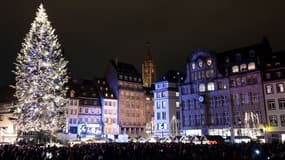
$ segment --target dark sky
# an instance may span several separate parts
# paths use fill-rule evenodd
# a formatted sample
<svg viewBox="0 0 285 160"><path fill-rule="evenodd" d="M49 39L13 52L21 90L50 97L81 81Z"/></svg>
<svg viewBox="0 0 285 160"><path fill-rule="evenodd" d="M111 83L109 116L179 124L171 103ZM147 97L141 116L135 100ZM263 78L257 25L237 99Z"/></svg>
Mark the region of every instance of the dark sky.
<svg viewBox="0 0 285 160"><path fill-rule="evenodd" d="M274 51L285 49L285 0L279 0L180 0L81 0L45 0L44 4L53 27L56 29L56 33L59 37L60 43L64 46L66 59L70 61L69 67L74 76L78 78L91 78L94 76L102 76L109 59L117 57L121 61L132 63L139 69L146 54L145 41L151 41L153 48L153 55L159 75L165 72L169 69L178 69L184 71L186 58L194 48L207 48L218 52L236 48L260 42L263 36L267 37ZM0 67L0 85L11 83L14 78L12 71L16 55L20 49L25 35L29 30L37 9L41 1L36 0L1 1L0 10L0 50L1 54Z"/></svg>

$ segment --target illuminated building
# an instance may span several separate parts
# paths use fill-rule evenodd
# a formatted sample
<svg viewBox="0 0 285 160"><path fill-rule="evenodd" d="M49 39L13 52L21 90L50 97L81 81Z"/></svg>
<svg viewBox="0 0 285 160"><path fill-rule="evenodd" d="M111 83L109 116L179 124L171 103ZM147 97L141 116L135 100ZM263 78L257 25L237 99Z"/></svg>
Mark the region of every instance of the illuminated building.
<svg viewBox="0 0 285 160"><path fill-rule="evenodd" d="M69 139L80 138L88 138L101 137L103 133L102 111L102 107L99 94L93 81L85 80L81 83L74 81L70 88L68 98L68 103L66 106L68 111L67 120L67 129L71 136Z"/></svg>
<svg viewBox="0 0 285 160"><path fill-rule="evenodd" d="M152 56L152 52L151 48L150 43L145 44L147 45L147 54L146 59L145 59L143 64L142 65L142 74L143 86L146 87L150 88L153 83L154 83L156 76L156 67L153 62Z"/></svg>
<svg viewBox="0 0 285 160"><path fill-rule="evenodd" d="M276 52L265 57L264 70L263 78L264 82L263 84L264 86L265 103L267 114L267 125L264 126L264 131L266 138L269 142L276 142L285 141L285 85L285 65L284 61L285 57L284 58L285 52Z"/></svg>
<svg viewBox="0 0 285 160"><path fill-rule="evenodd" d="M180 92L181 114L181 125L184 135L223 135L230 136L230 131L229 127L230 123L230 114L231 110L229 102L229 90L228 79L221 74L218 69L217 64L217 59L214 53L208 50L204 49L198 49L193 52L191 57L187 59L186 71L186 75L184 83L180 85Z"/></svg>
<svg viewBox="0 0 285 160"><path fill-rule="evenodd" d="M255 138L263 135L263 131L259 128L266 123L266 118L263 92L261 63L262 59L262 55L271 53L271 48L265 39L262 43L225 52L217 54L215 54L207 50L200 49L193 52L192 56L187 59L185 83L180 85L180 90L181 96L180 100L181 106L181 125L185 135L204 135L239 136L248 136Z"/></svg>
<svg viewBox="0 0 285 160"><path fill-rule="evenodd" d="M118 101L115 95L105 79L97 79L96 82L96 86L101 98L102 110L102 120L104 124L104 134L109 135L117 135L119 134L118 115Z"/></svg>
<svg viewBox="0 0 285 160"><path fill-rule="evenodd" d="M115 95L118 99L119 113L119 120L120 134L127 134L130 136L136 136L145 134L146 119L145 116L145 107L144 105L146 97L144 91L142 82L141 75L133 65L121 62L111 60L107 68L105 73L105 77L112 90L113 90Z"/></svg>
<svg viewBox="0 0 285 160"><path fill-rule="evenodd" d="M0 142L16 143L17 133L17 128L15 120L16 120L14 114L14 108L15 110L14 103L15 99L13 97L14 90L12 88L8 87L4 87L0 89L0 113Z"/></svg>
<svg viewBox="0 0 285 160"><path fill-rule="evenodd" d="M264 102L263 88L262 77L262 69L263 55L267 55L272 53L270 46L265 38L261 43L233 50L218 54L220 70L228 77L229 81L231 111L231 115L232 121L231 125L235 136L248 136L254 138L261 136L263 136L263 132L260 127L266 123L266 114Z"/></svg>
<svg viewBox="0 0 285 160"><path fill-rule="evenodd" d="M154 100L155 105L154 108L155 132L155 135L163 137L166 136L170 136L170 135L174 136L179 134L179 122L180 114L179 95L178 86L180 82L184 80L184 74L178 71L168 71L167 73L162 76L163 77L156 82L155 81Z"/></svg>

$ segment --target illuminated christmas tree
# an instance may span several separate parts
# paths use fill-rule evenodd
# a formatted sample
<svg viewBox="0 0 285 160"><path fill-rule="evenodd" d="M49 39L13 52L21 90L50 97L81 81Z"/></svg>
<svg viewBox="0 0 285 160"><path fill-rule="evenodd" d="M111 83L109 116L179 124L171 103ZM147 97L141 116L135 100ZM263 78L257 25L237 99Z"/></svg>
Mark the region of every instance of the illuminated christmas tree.
<svg viewBox="0 0 285 160"><path fill-rule="evenodd" d="M15 112L17 116L17 125L18 131L27 132L37 132L46 131L50 133L56 133L56 131L64 129L66 121L66 112L64 107L66 103L66 93L67 89L66 84L68 80L67 71L66 67L68 62L63 57L59 42L49 21L45 10L41 4L38 9L35 19L31 25L31 28L29 32L26 36L22 44L22 48L18 54L16 60L14 72L16 76L15 95L17 99L16 109Z"/></svg>

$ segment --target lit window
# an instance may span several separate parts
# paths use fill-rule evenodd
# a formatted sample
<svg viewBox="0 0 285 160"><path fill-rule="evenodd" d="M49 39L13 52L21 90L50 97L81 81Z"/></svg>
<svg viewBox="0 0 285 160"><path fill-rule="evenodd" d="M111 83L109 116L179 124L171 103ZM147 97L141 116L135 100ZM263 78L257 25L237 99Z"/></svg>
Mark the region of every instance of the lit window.
<svg viewBox="0 0 285 160"><path fill-rule="evenodd" d="M195 63L192 63L192 70L196 69L195 68Z"/></svg>
<svg viewBox="0 0 285 160"><path fill-rule="evenodd" d="M271 85L266 85L266 93L268 94L272 94L273 92L273 86Z"/></svg>
<svg viewBox="0 0 285 160"><path fill-rule="evenodd" d="M166 97L167 95L167 91L165 91L162 93L162 97Z"/></svg>
<svg viewBox="0 0 285 160"><path fill-rule="evenodd" d="M215 89L214 83L213 82L209 82L207 86L207 90L210 91L214 91Z"/></svg>
<svg viewBox="0 0 285 160"><path fill-rule="evenodd" d="M246 64L242 64L241 63L240 68L241 73L242 71L246 71L247 69L247 65Z"/></svg>
<svg viewBox="0 0 285 160"><path fill-rule="evenodd" d="M176 107L179 108L180 104L177 100L176 105Z"/></svg>
<svg viewBox="0 0 285 160"><path fill-rule="evenodd" d="M176 97L179 97L179 92L176 92Z"/></svg>
<svg viewBox="0 0 285 160"><path fill-rule="evenodd" d="M250 62L248 65L248 70L255 70L256 69L255 62Z"/></svg>
<svg viewBox="0 0 285 160"><path fill-rule="evenodd" d="M203 62L204 61L200 60L198 62L199 67L203 67Z"/></svg>
<svg viewBox="0 0 285 160"><path fill-rule="evenodd" d="M284 84L282 83L278 83L277 86L277 92L279 93L283 93L284 91Z"/></svg>
<svg viewBox="0 0 285 160"><path fill-rule="evenodd" d="M205 92L205 84L201 83L200 85L199 83L199 91L201 92Z"/></svg>
<svg viewBox="0 0 285 160"><path fill-rule="evenodd" d="M207 60L207 65L210 66L211 66L212 62L212 60L210 59Z"/></svg>
<svg viewBox="0 0 285 160"><path fill-rule="evenodd" d="M164 100L162 103L162 108L165 108L166 106L166 102Z"/></svg>
<svg viewBox="0 0 285 160"><path fill-rule="evenodd" d="M232 72L235 73L239 72L239 67L236 65L232 67Z"/></svg>

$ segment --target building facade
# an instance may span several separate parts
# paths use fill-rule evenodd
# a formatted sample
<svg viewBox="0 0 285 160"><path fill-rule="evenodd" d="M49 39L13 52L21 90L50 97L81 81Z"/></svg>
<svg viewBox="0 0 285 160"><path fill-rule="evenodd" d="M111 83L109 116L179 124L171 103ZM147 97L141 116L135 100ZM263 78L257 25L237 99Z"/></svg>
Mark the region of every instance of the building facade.
<svg viewBox="0 0 285 160"><path fill-rule="evenodd" d="M67 118L67 128L70 135L69 139L80 138L89 138L100 137L103 135L104 127L102 119L102 106L99 94L93 81L86 80L81 83L75 81L72 86L70 86L69 96L68 99L68 103L66 107L68 111Z"/></svg>
<svg viewBox="0 0 285 160"><path fill-rule="evenodd" d="M142 65L142 74L143 86L146 87L150 88L153 83L154 83L156 76L156 67L153 61L152 55L152 51L150 43L148 43L146 44L147 48L147 54L146 59L145 59L143 64Z"/></svg>
<svg viewBox="0 0 285 160"><path fill-rule="evenodd" d="M179 89L180 91L181 115L181 125L183 130L183 134L188 135L219 135L230 136L230 127L231 121L230 117L231 111L229 91L229 86L228 79L221 74L218 69L217 64L217 60L215 54L208 50L202 49L198 49L193 52L191 57L187 59L186 71L186 75L184 83L180 85Z"/></svg>
<svg viewBox="0 0 285 160"><path fill-rule="evenodd" d="M0 142L2 142L15 143L17 138L17 133L16 118L14 114L15 107L14 105L15 99L13 96L13 95L15 91L14 89L8 86L6 86L1 88L0 89Z"/></svg>
<svg viewBox="0 0 285 160"><path fill-rule="evenodd" d="M161 79L159 81L155 82L154 99L154 108L155 130L155 135L158 136L162 137L167 136L174 136L180 134L179 124L180 116L180 112L179 95L178 86L180 82L184 80L184 74L178 71L168 71L167 73L163 75Z"/></svg>
<svg viewBox="0 0 285 160"><path fill-rule="evenodd" d="M145 117L145 102L146 98L143 87L141 75L133 65L121 62L111 60L106 70L105 76L108 83L113 91L115 95L118 99L119 113L119 117L118 115L119 120L120 134L127 134L130 136L134 136L145 135L146 118Z"/></svg>
<svg viewBox="0 0 285 160"><path fill-rule="evenodd" d="M264 72L263 77L264 83L263 83L265 99L265 103L267 115L267 124L264 128L265 134L268 142L285 142L285 85L285 67L284 58L285 52L277 52L271 55L267 55L265 60L264 67Z"/></svg>
<svg viewBox="0 0 285 160"><path fill-rule="evenodd" d="M118 101L115 95L105 79L97 79L96 82L96 86L101 98L102 110L102 120L104 124L104 134L109 135L117 135L119 134L118 115Z"/></svg>
<svg viewBox="0 0 285 160"><path fill-rule="evenodd" d="M218 135L230 137L233 141L235 136L248 136L252 138L256 138L260 136L264 136L263 127L266 123L266 115L264 101L262 77L262 70L261 63L263 59L262 55L271 53L271 48L265 39L261 43L216 54L208 50L199 49L194 51L191 57L188 58L186 68L186 77L184 83L180 85L180 89L181 96L180 100L181 106L181 125L185 135Z"/></svg>

